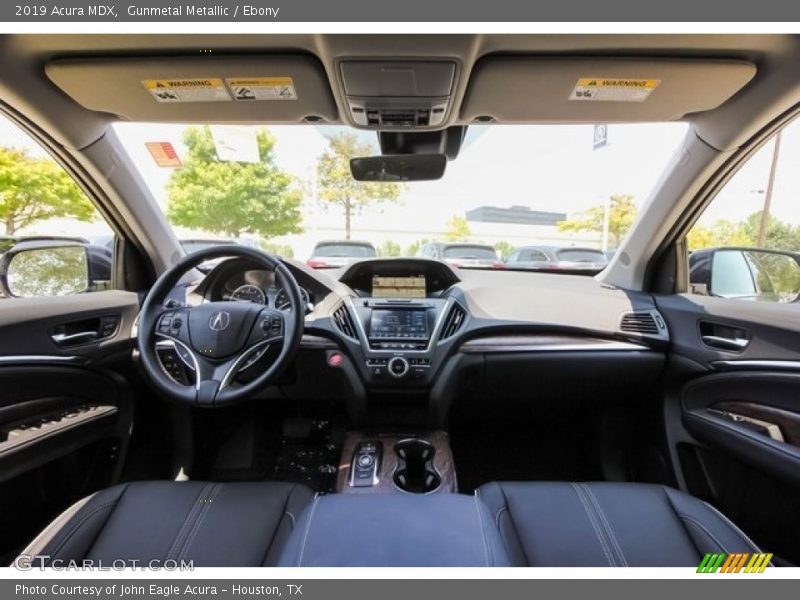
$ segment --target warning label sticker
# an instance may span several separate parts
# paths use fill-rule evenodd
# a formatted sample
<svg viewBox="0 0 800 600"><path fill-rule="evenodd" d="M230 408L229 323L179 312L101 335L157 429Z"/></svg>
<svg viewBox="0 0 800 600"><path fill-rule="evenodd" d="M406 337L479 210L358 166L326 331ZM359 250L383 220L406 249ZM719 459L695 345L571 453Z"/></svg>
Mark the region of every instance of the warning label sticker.
<svg viewBox="0 0 800 600"><path fill-rule="evenodd" d="M248 78L234 78L226 80L234 99L238 101L263 101L286 100L297 100L297 95L292 77L252 77Z"/></svg>
<svg viewBox="0 0 800 600"><path fill-rule="evenodd" d="M661 82L657 79L595 78L580 78L573 89L569 99L577 101L634 102L644 102Z"/></svg>
<svg viewBox="0 0 800 600"><path fill-rule="evenodd" d="M144 86L159 103L167 103L206 102L230 101L231 99L222 79L190 79L146 80L142 81Z"/></svg>
<svg viewBox="0 0 800 600"><path fill-rule="evenodd" d="M181 161L171 142L146 142L145 145L156 163L160 167L181 167Z"/></svg>

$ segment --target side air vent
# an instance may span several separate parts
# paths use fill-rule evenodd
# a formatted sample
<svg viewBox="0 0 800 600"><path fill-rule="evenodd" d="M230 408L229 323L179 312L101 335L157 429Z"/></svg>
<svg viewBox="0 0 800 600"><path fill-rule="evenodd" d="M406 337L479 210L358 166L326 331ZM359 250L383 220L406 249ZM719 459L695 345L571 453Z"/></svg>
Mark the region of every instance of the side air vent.
<svg viewBox="0 0 800 600"><path fill-rule="evenodd" d="M621 330L623 331L645 335L652 335L659 336L665 334L664 328L659 326L653 314L649 312L632 312L625 314L622 318L620 326Z"/></svg>
<svg viewBox="0 0 800 600"><path fill-rule="evenodd" d="M344 304L334 311L333 316L334 324L339 331L346 336L352 339L357 339L354 326L349 312Z"/></svg>
<svg viewBox="0 0 800 600"><path fill-rule="evenodd" d="M466 319L466 311L458 304L453 304L445 320L440 340L444 340L449 338L456 334L462 327Z"/></svg>

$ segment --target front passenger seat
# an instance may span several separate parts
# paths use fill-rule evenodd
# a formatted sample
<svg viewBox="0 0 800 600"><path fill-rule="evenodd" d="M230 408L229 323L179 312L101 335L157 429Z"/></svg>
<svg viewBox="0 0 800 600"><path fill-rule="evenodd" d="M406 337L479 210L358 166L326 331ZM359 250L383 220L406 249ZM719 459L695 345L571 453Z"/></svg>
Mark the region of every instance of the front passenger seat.
<svg viewBox="0 0 800 600"><path fill-rule="evenodd" d="M706 553L760 553L758 547L736 526L709 504L682 492L661 485L626 483L504 482L485 484L477 492L488 507L505 543L510 559L515 566L560 566L581 567L604 566L690 566L697 567Z"/></svg>
<svg viewBox="0 0 800 600"><path fill-rule="evenodd" d="M313 498L313 492L304 486L286 483L265 482L204 483L200 482L147 481L122 484L98 492L76 503L49 525L23 552L21 557L35 566L56 566L73 562L93 561L109 567L116 561L124 561L124 566L171 566L164 561L193 562L194 566L270 566L275 565L297 517Z"/></svg>

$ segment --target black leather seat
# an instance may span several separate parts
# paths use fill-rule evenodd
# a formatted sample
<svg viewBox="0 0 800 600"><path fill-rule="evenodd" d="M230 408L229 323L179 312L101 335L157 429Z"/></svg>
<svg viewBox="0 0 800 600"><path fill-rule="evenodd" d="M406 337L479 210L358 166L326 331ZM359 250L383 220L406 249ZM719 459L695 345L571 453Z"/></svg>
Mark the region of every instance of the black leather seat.
<svg viewBox="0 0 800 600"><path fill-rule="evenodd" d="M679 491L658 485L619 483L533 483L506 482L483 485L477 493L488 507L505 543L512 565L522 566L697 566L706 553L760 552L756 545L721 513L706 503Z"/></svg>
<svg viewBox="0 0 800 600"><path fill-rule="evenodd" d="M299 520L296 530L287 544L279 566L330 567L474 567L510 566L502 539L493 526L486 507L474 496L447 493L425 494L335 494L318 497Z"/></svg>
<svg viewBox="0 0 800 600"><path fill-rule="evenodd" d="M99 561L110 566L111 561L125 561L129 565L145 565L152 561L193 561L195 566L268 566L276 564L298 516L313 498L313 492L306 487L287 483L251 482L220 483L153 481L123 484L103 490L77 503L60 516L23 551L25 557L47 557L33 560L33 564L48 565L86 560Z"/></svg>

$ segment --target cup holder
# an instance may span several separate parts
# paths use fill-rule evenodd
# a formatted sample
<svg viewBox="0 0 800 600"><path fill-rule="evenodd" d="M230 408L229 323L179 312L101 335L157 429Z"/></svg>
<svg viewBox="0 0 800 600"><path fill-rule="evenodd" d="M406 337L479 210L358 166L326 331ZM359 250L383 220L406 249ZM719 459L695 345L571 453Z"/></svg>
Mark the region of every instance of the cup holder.
<svg viewBox="0 0 800 600"><path fill-rule="evenodd" d="M393 481L398 488L409 493L427 493L436 490L441 482L441 478L432 465L435 454L435 449L433 445L423 440L417 439L406 439L395 444L394 451L398 458L398 463L393 476Z"/></svg>

